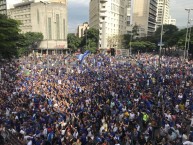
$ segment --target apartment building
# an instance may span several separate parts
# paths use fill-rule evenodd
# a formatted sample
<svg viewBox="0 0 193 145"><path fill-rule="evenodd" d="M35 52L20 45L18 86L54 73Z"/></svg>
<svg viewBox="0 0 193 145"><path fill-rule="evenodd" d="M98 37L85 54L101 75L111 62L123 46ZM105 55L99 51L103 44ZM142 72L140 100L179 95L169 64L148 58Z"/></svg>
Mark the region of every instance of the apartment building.
<svg viewBox="0 0 193 145"><path fill-rule="evenodd" d="M137 25L139 29L139 36L137 37L142 37L151 36L155 32L156 26L157 1L158 0L90 0L89 18L89 22L90 28L94 28L99 29L99 48L108 48L112 47L116 48L120 48L119 43L119 38L118 40L112 40L111 38L117 36L117 38L121 35L131 33L134 25ZM112 41L113 41L113 45L112 46Z"/></svg>
<svg viewBox="0 0 193 145"><path fill-rule="evenodd" d="M161 26L162 22L162 17L163 19L163 24L171 24L176 25L176 19L172 19L170 15L170 10L169 12L170 6L170 0L158 0L157 12L156 27L157 28Z"/></svg>
<svg viewBox="0 0 193 145"><path fill-rule="evenodd" d="M153 35L154 31L155 33L156 26L156 22L157 4L157 0L132 0L133 2L133 25L137 25L139 28L139 37L144 37Z"/></svg>
<svg viewBox="0 0 193 145"><path fill-rule="evenodd" d="M77 37L79 37L80 38L84 36L86 32L89 28L89 26L88 22L87 22L83 23L83 24L78 26L77 31L77 35L76 33Z"/></svg>
<svg viewBox="0 0 193 145"><path fill-rule="evenodd" d="M7 4L6 0L1 0L0 3L0 14L8 15L7 14Z"/></svg>
<svg viewBox="0 0 193 145"><path fill-rule="evenodd" d="M48 0L51 2L55 2L60 3L67 4L67 0Z"/></svg>
<svg viewBox="0 0 193 145"><path fill-rule="evenodd" d="M172 19L171 15L168 20L168 24L175 25L176 25L176 19Z"/></svg>
<svg viewBox="0 0 193 145"><path fill-rule="evenodd" d="M89 22L90 28L94 28L99 29L99 48L105 49L113 47L117 48L119 44L118 40L120 35L124 34L127 32L126 29L127 24L126 21L127 17L126 15L128 3L129 0L90 0L89 15Z"/></svg>
<svg viewBox="0 0 193 145"><path fill-rule="evenodd" d="M19 3L14 5L14 8L10 9L8 12L9 17L20 21L21 23L20 30L21 28L22 33L31 32L40 32L44 35L44 39L41 43L39 49L45 53L52 52L54 51L52 50L62 50L67 48L67 5L63 3L53 2L41 2L27 1L25 2Z"/></svg>

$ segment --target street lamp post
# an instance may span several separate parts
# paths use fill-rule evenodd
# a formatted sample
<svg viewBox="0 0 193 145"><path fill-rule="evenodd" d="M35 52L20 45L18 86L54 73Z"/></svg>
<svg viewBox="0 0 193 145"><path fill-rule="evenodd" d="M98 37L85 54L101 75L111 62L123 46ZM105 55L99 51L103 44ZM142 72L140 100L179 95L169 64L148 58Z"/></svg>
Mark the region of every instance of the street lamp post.
<svg viewBox="0 0 193 145"><path fill-rule="evenodd" d="M166 1L164 0L163 3L162 15L161 28L160 41L159 55L159 66L161 69L161 57L162 47L163 43L162 45L163 41L163 25L164 17L164 13L165 9Z"/></svg>
<svg viewBox="0 0 193 145"><path fill-rule="evenodd" d="M189 30L190 18L190 13L192 9L193 11L193 9L188 8L184 9L188 12L187 27L186 35L185 39L185 43L184 54L184 61L186 58L186 51L188 50L187 47L187 43Z"/></svg>
<svg viewBox="0 0 193 145"><path fill-rule="evenodd" d="M86 26L86 51L87 49L87 30L88 30Z"/></svg>
<svg viewBox="0 0 193 145"><path fill-rule="evenodd" d="M193 19L188 20L190 21L190 26L189 30L190 28L189 33L188 40L187 53L187 59L189 56L189 49L190 45L191 33L192 26L191 23L193 20Z"/></svg>
<svg viewBox="0 0 193 145"><path fill-rule="evenodd" d="M56 51L58 54L57 49L57 34L55 34L56 47L54 48L56 49L54 53L56 54ZM55 21L55 26L56 24L55 28L58 28L57 27L57 23ZM56 30L57 30L58 29L56 29Z"/></svg>
<svg viewBox="0 0 193 145"><path fill-rule="evenodd" d="M132 55L131 44L133 33L131 31L130 38L130 47L129 49L130 53L130 57Z"/></svg>
<svg viewBox="0 0 193 145"><path fill-rule="evenodd" d="M47 18L48 20L47 15L47 4L49 4L49 2L39 1L44 4L45 8L46 18L46 33L47 37L46 35L47 45L47 56L48 54L48 27Z"/></svg>

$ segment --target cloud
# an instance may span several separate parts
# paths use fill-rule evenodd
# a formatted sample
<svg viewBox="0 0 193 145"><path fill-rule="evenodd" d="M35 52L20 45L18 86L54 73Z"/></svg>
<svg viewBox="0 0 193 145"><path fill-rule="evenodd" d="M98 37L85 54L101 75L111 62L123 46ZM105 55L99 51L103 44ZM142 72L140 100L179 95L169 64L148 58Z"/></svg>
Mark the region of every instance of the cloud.
<svg viewBox="0 0 193 145"><path fill-rule="evenodd" d="M177 25L179 27L183 27L187 25L187 20L188 14L186 10L185 12L185 8L193 8L193 1L191 0L171 0L170 5L170 13L172 17L173 18L177 20L176 26ZM193 12L192 10L191 18L193 18Z"/></svg>
<svg viewBox="0 0 193 145"><path fill-rule="evenodd" d="M89 20L89 0L69 0L68 3L68 29L69 33L76 32L77 26L83 23L84 22L88 22Z"/></svg>
<svg viewBox="0 0 193 145"><path fill-rule="evenodd" d="M77 4L79 4L87 6L89 5L89 1L91 0L69 0L68 3Z"/></svg>

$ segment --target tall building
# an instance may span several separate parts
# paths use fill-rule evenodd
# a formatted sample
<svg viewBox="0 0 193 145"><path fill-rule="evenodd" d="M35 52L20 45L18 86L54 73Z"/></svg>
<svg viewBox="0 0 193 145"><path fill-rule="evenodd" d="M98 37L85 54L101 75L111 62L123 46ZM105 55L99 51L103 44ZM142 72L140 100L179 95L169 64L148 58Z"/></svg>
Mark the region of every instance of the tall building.
<svg viewBox="0 0 193 145"><path fill-rule="evenodd" d="M163 19L163 24L172 24L176 25L176 20L171 18L169 8L170 10L170 0L158 0L157 13L156 28L160 27L162 23L162 17Z"/></svg>
<svg viewBox="0 0 193 145"><path fill-rule="evenodd" d="M168 24L175 25L176 25L176 19L172 19L171 16L170 16L168 20Z"/></svg>
<svg viewBox="0 0 193 145"><path fill-rule="evenodd" d="M8 15L7 14L7 4L6 0L1 0L0 3L0 14Z"/></svg>
<svg viewBox="0 0 193 145"><path fill-rule="evenodd" d="M157 1L158 0L90 0L89 18L89 22L90 28L94 28L99 29L99 48L110 48L112 47L117 48L121 48L120 43L119 43L121 40L120 36L127 33L131 33L134 25L136 25L138 28L139 37L143 37L150 36L155 32L156 26Z"/></svg>
<svg viewBox="0 0 193 145"><path fill-rule="evenodd" d="M60 3L67 4L67 0L48 0L51 2L55 2Z"/></svg>
<svg viewBox="0 0 193 145"><path fill-rule="evenodd" d="M82 37L84 36L85 32L89 29L89 25L88 22L87 22L83 23L83 24L78 26L77 31L77 37L81 38Z"/></svg>
<svg viewBox="0 0 193 145"><path fill-rule="evenodd" d="M157 0L131 0L133 1L132 10L133 8L132 14L133 12L133 25L137 25L139 28L139 37L143 37L150 36L155 32L156 26L156 20L157 4Z"/></svg>
<svg viewBox="0 0 193 145"><path fill-rule="evenodd" d="M52 52L54 51L52 50L63 50L67 48L67 5L63 3L51 2L52 3L42 2L27 1L25 2L19 3L14 5L14 8L10 9L8 12L9 17L20 21L22 24L20 27L22 33L29 32L40 32L44 35L44 39L41 43L39 49L45 53Z"/></svg>
<svg viewBox="0 0 193 145"><path fill-rule="evenodd" d="M90 28L95 28L99 30L99 48L105 49L113 47L117 48L119 44L119 36L126 33L127 32L126 29L127 24L126 21L127 15L125 14L127 9L128 3L129 0L90 0L89 15L89 22Z"/></svg>

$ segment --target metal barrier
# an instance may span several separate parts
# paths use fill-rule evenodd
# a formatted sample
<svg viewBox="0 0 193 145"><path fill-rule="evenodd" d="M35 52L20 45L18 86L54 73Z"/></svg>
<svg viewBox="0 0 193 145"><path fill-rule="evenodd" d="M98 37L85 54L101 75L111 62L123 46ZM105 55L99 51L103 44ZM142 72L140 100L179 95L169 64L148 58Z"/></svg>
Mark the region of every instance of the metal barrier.
<svg viewBox="0 0 193 145"><path fill-rule="evenodd" d="M118 55L123 56L129 56L129 49L116 49L116 55L117 55L120 56Z"/></svg>

